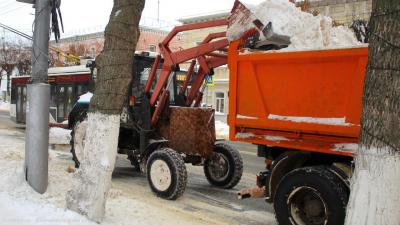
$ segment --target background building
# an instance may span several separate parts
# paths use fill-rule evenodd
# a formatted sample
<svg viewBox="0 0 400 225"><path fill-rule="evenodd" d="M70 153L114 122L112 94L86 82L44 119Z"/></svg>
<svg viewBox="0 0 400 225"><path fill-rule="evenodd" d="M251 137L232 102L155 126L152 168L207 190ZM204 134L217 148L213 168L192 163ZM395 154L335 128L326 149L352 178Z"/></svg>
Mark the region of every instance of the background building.
<svg viewBox="0 0 400 225"><path fill-rule="evenodd" d="M104 44L104 32L97 32L95 33L85 34L61 39L57 44L54 40L50 42L51 45L61 50L66 52L71 53L77 56L87 58L94 58L100 53L103 48ZM141 26L140 29L140 36L137 44L136 51L145 51L158 52L159 50L158 44L164 39L169 32L161 29L152 28ZM56 52L52 51L51 55L54 66L60 66L64 65L68 63L64 57L59 56ZM176 50L180 49L182 40L180 34L170 42L171 49Z"/></svg>
<svg viewBox="0 0 400 225"><path fill-rule="evenodd" d="M209 85L205 90L203 97L203 103L210 105L215 109L216 113L216 120L226 121L226 117L228 110L228 101L229 79L229 72L227 66L224 66L214 69L213 84ZM221 26L219 27L208 28L189 31L182 33L182 44L183 48L193 47L200 43L208 34L217 32L226 31L227 27L225 26ZM229 16L229 12L225 11L204 15L198 15L191 17L183 18L178 21L182 23L186 24L226 18ZM181 67L185 67L183 64Z"/></svg>
<svg viewBox="0 0 400 225"><path fill-rule="evenodd" d="M310 0L308 2L307 11L317 13L328 16L333 18L333 19L337 24L350 25L354 20L358 19L362 19L368 21L371 13L372 7L372 0Z"/></svg>

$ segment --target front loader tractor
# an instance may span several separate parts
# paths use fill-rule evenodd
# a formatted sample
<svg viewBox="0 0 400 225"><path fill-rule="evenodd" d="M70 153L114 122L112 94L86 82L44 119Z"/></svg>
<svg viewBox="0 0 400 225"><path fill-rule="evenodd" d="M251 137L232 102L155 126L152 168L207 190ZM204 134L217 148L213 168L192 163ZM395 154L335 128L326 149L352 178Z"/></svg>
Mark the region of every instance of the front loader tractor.
<svg viewBox="0 0 400 225"><path fill-rule="evenodd" d="M126 97L126 103L121 116L121 120L118 147L118 153L127 155L133 166L138 170L146 172L151 189L157 196L167 199L176 199L184 193L187 181L187 174L185 163L203 166L205 175L210 184L223 188L232 188L240 181L243 170L243 163L239 152L231 146L215 139L214 109L199 107L205 86L205 77L213 75L213 69L227 63L226 53L228 44L225 32L209 34L202 43L194 47L174 52L169 48L170 41L180 32L191 30L227 25L227 20L219 20L179 26L175 27L159 46L162 55L151 55L145 52L135 54L131 85ZM86 126L86 113L89 107L90 100L85 97L81 97L73 108L69 116L69 126L72 130L71 151L77 168L82 161ZM184 72L180 71L180 64L190 62L188 70ZM177 80L177 76L185 78Z"/></svg>

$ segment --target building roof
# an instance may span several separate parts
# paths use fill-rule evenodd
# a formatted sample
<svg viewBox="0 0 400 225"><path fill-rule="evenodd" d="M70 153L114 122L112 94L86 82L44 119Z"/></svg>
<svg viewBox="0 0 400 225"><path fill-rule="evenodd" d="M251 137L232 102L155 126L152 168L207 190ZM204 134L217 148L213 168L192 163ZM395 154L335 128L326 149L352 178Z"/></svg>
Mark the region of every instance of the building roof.
<svg viewBox="0 0 400 225"><path fill-rule="evenodd" d="M104 38L104 31L97 31L99 32L95 32L86 34L71 36L63 38L63 37L57 42L59 43L68 43L74 41L80 41L98 38ZM143 32L149 32L158 33L162 35L166 35L170 32L168 31L156 28L154 28L146 26L140 26L140 31ZM55 40L51 40L50 43L52 44L56 44Z"/></svg>
<svg viewBox="0 0 400 225"><path fill-rule="evenodd" d="M79 65L77 66L59 67L52 67L48 69L48 73L49 75L62 74L68 74L85 73L91 73L90 68L86 67L86 65Z"/></svg>
<svg viewBox="0 0 400 225"><path fill-rule="evenodd" d="M221 11L204 14L200 14L182 18L178 19L178 21L184 24L188 24L193 23L206 21L222 19L226 18L230 15L230 11L229 11L223 10L225 11Z"/></svg>

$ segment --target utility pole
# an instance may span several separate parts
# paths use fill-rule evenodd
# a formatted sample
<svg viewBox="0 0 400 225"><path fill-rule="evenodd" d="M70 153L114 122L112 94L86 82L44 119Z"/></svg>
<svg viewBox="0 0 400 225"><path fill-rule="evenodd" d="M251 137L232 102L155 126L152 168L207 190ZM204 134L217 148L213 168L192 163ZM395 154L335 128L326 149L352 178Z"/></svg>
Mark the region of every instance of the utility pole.
<svg viewBox="0 0 400 225"><path fill-rule="evenodd" d="M49 112L50 87L48 83L48 56L49 38L50 20L51 4L50 0L34 0L35 11L34 31L33 38L32 71L31 81L27 86L26 131L25 154L25 177L30 186L37 192L42 194L46 191L48 183L48 162ZM33 0L18 0L27 3L32 3Z"/></svg>

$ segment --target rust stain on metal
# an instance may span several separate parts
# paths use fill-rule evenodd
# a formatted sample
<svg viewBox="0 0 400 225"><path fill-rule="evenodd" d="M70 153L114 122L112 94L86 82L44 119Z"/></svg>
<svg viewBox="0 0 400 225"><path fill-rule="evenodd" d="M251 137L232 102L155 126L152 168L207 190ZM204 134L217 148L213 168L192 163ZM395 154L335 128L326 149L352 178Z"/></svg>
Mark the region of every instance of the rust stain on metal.
<svg viewBox="0 0 400 225"><path fill-rule="evenodd" d="M199 108L181 107L171 107L169 110L169 119L159 121L159 131L163 137L169 140L169 146L179 152L185 153L189 155L198 155L207 158L212 154L216 138L215 137L215 131L214 110L212 109Z"/></svg>

